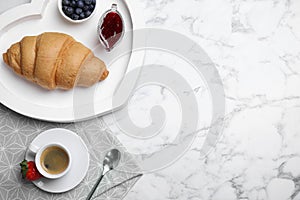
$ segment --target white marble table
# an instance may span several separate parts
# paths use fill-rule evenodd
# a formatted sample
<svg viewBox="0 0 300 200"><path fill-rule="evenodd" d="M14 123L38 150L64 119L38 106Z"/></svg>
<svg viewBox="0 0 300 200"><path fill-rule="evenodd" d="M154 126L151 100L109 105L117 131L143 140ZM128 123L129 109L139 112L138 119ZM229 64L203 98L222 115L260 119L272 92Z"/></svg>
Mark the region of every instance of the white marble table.
<svg viewBox="0 0 300 200"><path fill-rule="evenodd" d="M200 157L199 151L203 142L201 135L197 138L187 152L178 160L169 166L144 175L128 194L125 200L163 200L167 199L196 200L300 200L300 89L300 1L294 0L263 0L259 1L223 0L140 0L143 6L147 27L170 29L183 34L192 39L205 50L216 66L222 79L225 90L226 102L226 113L223 131L215 148L205 157ZM176 131L179 112L178 107L171 93L158 86L145 86L135 92L128 106L132 120L136 124L142 127L150 123L149 111L153 105L160 104L165 108L168 121L160 135L150 141L138 142L131 138L120 133L116 136L131 152L136 154L155 151L166 143L172 142L172 133ZM146 63L162 63L173 66L180 65L180 61L174 61L166 55L162 56L156 52L149 52ZM209 116L210 112L200 107L203 96L199 93L206 92L200 79L194 81L194 92L197 98L202 116ZM110 128L117 133L118 129L112 122L112 114L103 118ZM194 80L194 74L190 73L190 77Z"/></svg>
<svg viewBox="0 0 300 200"><path fill-rule="evenodd" d="M141 0L143 7L147 26L152 27L169 29L182 33L196 41L208 54L215 63L222 79L224 85L226 97L226 114L225 127L221 137L215 149L204 158L200 157L198 151L202 143L197 140L183 157L169 167L147 174L134 186L125 199L130 200L163 200L167 199L194 200L300 200L300 75L300 1L294 0L285 1L271 0L252 1L228 0ZM159 93L160 89L149 86L138 90L135 94L129 105L131 112L132 121L141 126L149 124L149 116L144 114L155 104L166 104L171 105L171 98L164 97L164 92ZM146 144L142 147L119 134L119 139L134 152L141 152L148 148L153 147L153 143ZM148 63L157 62L158 57L148 58ZM169 112L174 112L176 105L170 108Z"/></svg>

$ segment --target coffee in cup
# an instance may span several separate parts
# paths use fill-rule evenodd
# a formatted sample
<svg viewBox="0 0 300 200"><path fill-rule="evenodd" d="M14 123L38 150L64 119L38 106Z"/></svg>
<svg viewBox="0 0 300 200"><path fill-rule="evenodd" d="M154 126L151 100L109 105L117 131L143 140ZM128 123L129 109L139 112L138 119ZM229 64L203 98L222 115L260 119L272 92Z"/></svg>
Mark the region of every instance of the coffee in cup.
<svg viewBox="0 0 300 200"><path fill-rule="evenodd" d="M43 170L50 174L59 174L66 170L69 164L69 157L67 152L62 148L58 146L48 146L42 153L40 159L40 165L42 166Z"/></svg>
<svg viewBox="0 0 300 200"><path fill-rule="evenodd" d="M29 151L36 154L35 156L35 160L36 166L39 172L45 177L53 179L62 177L64 175L69 171L71 164L71 156L67 148L60 144L56 143L51 143L45 145L41 147L40 148L32 144L29 147Z"/></svg>

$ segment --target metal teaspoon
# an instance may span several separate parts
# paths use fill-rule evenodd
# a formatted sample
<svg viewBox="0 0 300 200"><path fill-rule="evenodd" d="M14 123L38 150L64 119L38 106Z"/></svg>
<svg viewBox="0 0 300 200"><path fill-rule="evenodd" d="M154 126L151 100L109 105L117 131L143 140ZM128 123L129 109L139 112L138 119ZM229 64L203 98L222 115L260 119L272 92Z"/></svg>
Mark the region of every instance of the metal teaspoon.
<svg viewBox="0 0 300 200"><path fill-rule="evenodd" d="M103 161L103 170L101 175L94 186L93 187L91 191L86 199L86 200L90 200L92 197L95 191L103 178L107 172L111 171L112 170L118 166L121 156L121 155L120 151L116 149L111 149L106 155Z"/></svg>

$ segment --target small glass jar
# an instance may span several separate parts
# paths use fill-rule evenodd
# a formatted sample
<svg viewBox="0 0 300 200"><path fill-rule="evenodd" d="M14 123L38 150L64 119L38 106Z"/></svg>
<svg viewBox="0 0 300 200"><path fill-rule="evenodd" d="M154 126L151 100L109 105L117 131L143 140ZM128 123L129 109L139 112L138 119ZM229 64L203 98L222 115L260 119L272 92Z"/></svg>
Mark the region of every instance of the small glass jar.
<svg viewBox="0 0 300 200"><path fill-rule="evenodd" d="M107 51L111 51L122 39L124 34L124 21L121 15L117 9L117 4L112 4L112 5L111 9L107 10L101 17L98 23L97 30L99 40L103 46L104 46Z"/></svg>

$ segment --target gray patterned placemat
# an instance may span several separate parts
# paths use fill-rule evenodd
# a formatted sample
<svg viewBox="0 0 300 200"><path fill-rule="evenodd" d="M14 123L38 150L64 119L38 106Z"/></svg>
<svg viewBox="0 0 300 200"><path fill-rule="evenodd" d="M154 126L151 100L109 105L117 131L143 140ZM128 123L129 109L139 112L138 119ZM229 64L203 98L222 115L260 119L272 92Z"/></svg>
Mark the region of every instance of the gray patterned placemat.
<svg viewBox="0 0 300 200"><path fill-rule="evenodd" d="M116 171L112 171L106 176L94 195L94 199L122 199L136 182L140 178L133 172L138 171L138 166L126 150L107 128L99 117L85 122L64 124L52 123L31 119L13 112L0 104L0 200L23 200L27 199L52 200L60 199L58 200L70 199L78 200L85 199L99 176L100 177L103 157L110 148L118 148L122 153L122 158L119 166ZM60 194L53 194L45 192L37 188L30 182L22 180L21 176L19 163L23 160L27 147L37 135L46 130L57 127L71 130L77 133L85 142L89 149L90 157L90 163L88 173L82 182L75 188L68 192ZM118 186L106 191L116 185Z"/></svg>

